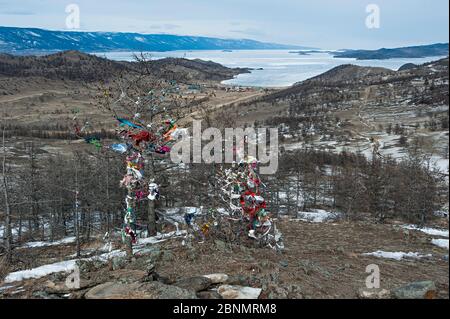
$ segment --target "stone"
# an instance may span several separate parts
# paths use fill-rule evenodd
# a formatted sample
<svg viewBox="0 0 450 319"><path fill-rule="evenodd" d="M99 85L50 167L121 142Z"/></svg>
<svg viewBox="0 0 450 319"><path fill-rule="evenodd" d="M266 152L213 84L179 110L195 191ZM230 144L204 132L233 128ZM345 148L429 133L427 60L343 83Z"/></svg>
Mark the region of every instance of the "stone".
<svg viewBox="0 0 450 319"><path fill-rule="evenodd" d="M278 271L275 271L269 274L269 279L268 283L278 283L280 279L280 275Z"/></svg>
<svg viewBox="0 0 450 319"><path fill-rule="evenodd" d="M113 271L117 270L122 269L126 266L128 262L126 258L124 257L122 257L116 256L112 258L111 262Z"/></svg>
<svg viewBox="0 0 450 319"><path fill-rule="evenodd" d="M49 292L43 291L36 291L32 293L33 297L33 298L40 299L62 299L61 297L54 295L47 293Z"/></svg>
<svg viewBox="0 0 450 319"><path fill-rule="evenodd" d="M296 284L289 284L291 285L287 286L288 295L288 299L303 299L304 297L302 287Z"/></svg>
<svg viewBox="0 0 450 319"><path fill-rule="evenodd" d="M368 289L370 288L366 288L362 289L359 289L358 294L358 298L363 299L389 299L391 295L391 293L389 290L376 288Z"/></svg>
<svg viewBox="0 0 450 319"><path fill-rule="evenodd" d="M151 263L147 263L149 264L146 264L146 271L147 275L150 275L154 273L155 269L155 264Z"/></svg>
<svg viewBox="0 0 450 319"><path fill-rule="evenodd" d="M228 278L226 282L224 283L231 285L242 285L244 286L249 285L250 280L249 277L242 275L230 275L232 276L228 276Z"/></svg>
<svg viewBox="0 0 450 319"><path fill-rule="evenodd" d="M227 246L225 242L220 240L216 240L218 239L214 240L214 243L217 249L217 250L222 251L223 251L227 250Z"/></svg>
<svg viewBox="0 0 450 319"><path fill-rule="evenodd" d="M163 255L162 253L162 258L160 258L164 261L169 262L174 260L174 254L170 251L164 251Z"/></svg>
<svg viewBox="0 0 450 319"><path fill-rule="evenodd" d="M181 288L197 292L208 289L212 284L212 280L204 276L199 276L197 277L185 278L177 281L172 285L174 285Z"/></svg>
<svg viewBox="0 0 450 319"><path fill-rule="evenodd" d="M166 285L160 282L154 281L155 282L143 283L137 283L125 284L118 282L108 282L95 287L89 290L85 295L85 299L198 299L194 292L175 286Z"/></svg>
<svg viewBox="0 0 450 319"><path fill-rule="evenodd" d="M240 245L239 248L244 254L248 255L248 257L256 251L252 248L247 247L244 245Z"/></svg>
<svg viewBox="0 0 450 319"><path fill-rule="evenodd" d="M213 274L205 275L203 276L209 279L210 279L212 284L226 283L229 278L230 277L226 274L222 274L218 273L219 274Z"/></svg>
<svg viewBox="0 0 450 319"><path fill-rule="evenodd" d="M197 292L197 297L200 299L223 299L223 298L218 292L209 290L207 291L203 291Z"/></svg>
<svg viewBox="0 0 450 319"><path fill-rule="evenodd" d="M96 271L104 267L105 265L105 263L99 260L77 260L76 263L81 273L87 273Z"/></svg>
<svg viewBox="0 0 450 319"><path fill-rule="evenodd" d="M272 286L269 286L266 293L269 300L270 299L288 299L288 293L287 289L284 288L279 286L274 285L270 285Z"/></svg>
<svg viewBox="0 0 450 319"><path fill-rule="evenodd" d="M66 286L65 282L60 282L56 283L50 280L48 280L44 283L45 291L52 294L67 294L79 290L90 288L94 286L99 284L99 282L95 280L87 280L82 278L81 280L80 278L80 284L79 288L70 288Z"/></svg>
<svg viewBox="0 0 450 319"><path fill-rule="evenodd" d="M162 251L158 248L157 248L153 250L149 253L149 259L145 262L152 263L157 262L161 257L163 255Z"/></svg>
<svg viewBox="0 0 450 319"><path fill-rule="evenodd" d="M48 276L49 280L53 281L54 282L61 282L66 280L67 276L67 274L63 272L59 273L55 273L51 274Z"/></svg>
<svg viewBox="0 0 450 319"><path fill-rule="evenodd" d="M435 299L437 293L435 283L432 281L422 281L418 282L413 282L395 289L392 292L393 297L397 299Z"/></svg>
<svg viewBox="0 0 450 319"><path fill-rule="evenodd" d="M268 260L264 260L260 262L260 267L263 269L270 269L274 267L272 266L274 266L272 262Z"/></svg>
<svg viewBox="0 0 450 319"><path fill-rule="evenodd" d="M153 277L153 279L167 285L173 284L173 280L165 276L162 276L155 272L152 277Z"/></svg>
<svg viewBox="0 0 450 319"><path fill-rule="evenodd" d="M157 281L153 282L144 284L142 288L149 294L151 295L152 299L197 299L195 292L188 290L172 285L167 285Z"/></svg>
<svg viewBox="0 0 450 319"><path fill-rule="evenodd" d="M258 299L261 293L262 289L260 288L247 287L234 285L222 285L218 287L217 291L223 298L224 299Z"/></svg>
<svg viewBox="0 0 450 319"><path fill-rule="evenodd" d="M137 288L140 286L136 283L132 284L127 284L116 282L106 282L95 287L89 290L85 295L85 299L125 299L133 297L136 298L137 296Z"/></svg>
<svg viewBox="0 0 450 319"><path fill-rule="evenodd" d="M114 280L115 281L120 281L123 283L130 283L140 281L146 278L147 274L146 272L142 270L128 269L121 269L111 272L109 272L109 278Z"/></svg>

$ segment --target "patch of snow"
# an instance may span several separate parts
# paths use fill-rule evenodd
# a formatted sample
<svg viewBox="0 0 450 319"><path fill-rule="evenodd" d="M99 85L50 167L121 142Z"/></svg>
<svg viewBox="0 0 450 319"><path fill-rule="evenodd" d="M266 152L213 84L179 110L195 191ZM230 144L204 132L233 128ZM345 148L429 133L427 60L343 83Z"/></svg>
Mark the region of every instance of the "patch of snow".
<svg viewBox="0 0 450 319"><path fill-rule="evenodd" d="M0 287L0 292L14 287L13 285L5 285L7 286Z"/></svg>
<svg viewBox="0 0 450 319"><path fill-rule="evenodd" d="M402 226L402 228L410 230L417 230L430 235L436 236L447 237L448 239L449 235L449 230L432 228L427 227L421 228L418 227L414 225L406 225Z"/></svg>
<svg viewBox="0 0 450 319"><path fill-rule="evenodd" d="M143 245L154 244L162 242L167 240L168 239L181 236L186 234L187 233L184 229L183 231L175 231L164 234L159 234L156 236L140 239L138 241L138 246Z"/></svg>
<svg viewBox="0 0 450 319"><path fill-rule="evenodd" d="M202 208L196 207L174 207L176 208L171 208L163 210L158 212L159 217L172 224L176 222L180 224L185 224L184 215L187 214L202 215Z"/></svg>
<svg viewBox="0 0 450 319"><path fill-rule="evenodd" d="M395 252L375 251L377 252L368 253L364 253L361 255L370 256L374 256L380 258L384 258L398 260L398 261L404 259L402 258L409 259L414 259L429 258L433 255L430 254L422 255L420 253L414 252L407 252L409 253L401 252Z"/></svg>
<svg viewBox="0 0 450 319"><path fill-rule="evenodd" d="M72 259L74 260L69 260L45 265L31 269L24 270L10 273L6 277L4 281L8 283L34 278L40 278L48 275L53 273L62 272L72 272L75 268L77 259ZM101 255L88 258L80 259L78 260L98 260L104 262L112 258L117 256L122 257L126 255L126 252L117 250L107 253Z"/></svg>
<svg viewBox="0 0 450 319"><path fill-rule="evenodd" d="M101 255L88 258L82 260L94 261L96 260L100 261L105 262L114 257L124 257L126 256L126 252L125 251L117 250L113 250L113 251L102 254Z"/></svg>
<svg viewBox="0 0 450 319"><path fill-rule="evenodd" d="M90 258L74 259L45 265L31 269L14 272L7 275L4 282L8 283L25 280L25 279L40 278L53 273L62 272L72 272L75 268L77 260L91 261L96 260L103 262L105 262L114 257L126 257L126 252L121 250L113 250L113 251L102 254L98 256L88 257ZM138 245L135 245L134 252L138 254L144 254L146 251L145 245L158 243L175 237L185 235L187 231L181 231L177 232L176 231L164 234L159 234L156 236L143 239L140 239Z"/></svg>
<svg viewBox="0 0 450 319"><path fill-rule="evenodd" d="M436 245L437 246L442 248L449 249L449 239L432 239L432 244Z"/></svg>
<svg viewBox="0 0 450 319"><path fill-rule="evenodd" d="M223 208L218 208L217 211L219 214L224 215L230 215L230 213L227 209Z"/></svg>
<svg viewBox="0 0 450 319"><path fill-rule="evenodd" d="M18 232L18 227L11 227L11 230L12 236L17 236ZM4 233L5 229L5 226L1 225L0 226L0 238L3 238Z"/></svg>
<svg viewBox="0 0 450 319"><path fill-rule="evenodd" d="M36 33L32 31L27 31L25 32L32 36L39 37L41 37L41 35Z"/></svg>
<svg viewBox="0 0 450 319"><path fill-rule="evenodd" d="M440 217L444 217L448 218L449 216L449 215L448 211L441 210L439 211L435 211L433 214L436 216Z"/></svg>
<svg viewBox="0 0 450 319"><path fill-rule="evenodd" d="M67 260L69 261L64 261L51 264L45 265L35 268L21 271L13 272L7 275L4 281L8 283L19 281L26 279L35 278L39 278L53 273L60 272L70 272L74 270L76 264L76 260Z"/></svg>
<svg viewBox="0 0 450 319"><path fill-rule="evenodd" d="M431 164L436 167L439 171L440 173L447 174L449 171L449 159L447 159L434 155L431 159Z"/></svg>
<svg viewBox="0 0 450 319"><path fill-rule="evenodd" d="M22 287L18 289L19 290L14 291L11 293L12 295L24 292L27 291Z"/></svg>
<svg viewBox="0 0 450 319"><path fill-rule="evenodd" d="M87 256L92 254L97 251L96 250L95 248L87 248L80 252L80 256L82 257ZM75 254L68 255L67 258L73 258L77 257L77 253L73 253ZM110 250L103 250L103 248L98 251L100 252L107 252Z"/></svg>
<svg viewBox="0 0 450 319"><path fill-rule="evenodd" d="M297 217L299 220L316 223L319 223L331 220L335 220L338 216L340 214L336 213L330 212L323 210L318 209L310 212L299 212L297 213Z"/></svg>
<svg viewBox="0 0 450 319"><path fill-rule="evenodd" d="M28 248L34 248L43 247L54 246L70 244L75 242L76 241L76 237L72 236L74 237L69 237L56 241L52 242L42 241L28 242L21 246L19 249Z"/></svg>
<svg viewBox="0 0 450 319"><path fill-rule="evenodd" d="M137 41L145 43L146 41L146 39L145 38L136 36L135 39Z"/></svg>

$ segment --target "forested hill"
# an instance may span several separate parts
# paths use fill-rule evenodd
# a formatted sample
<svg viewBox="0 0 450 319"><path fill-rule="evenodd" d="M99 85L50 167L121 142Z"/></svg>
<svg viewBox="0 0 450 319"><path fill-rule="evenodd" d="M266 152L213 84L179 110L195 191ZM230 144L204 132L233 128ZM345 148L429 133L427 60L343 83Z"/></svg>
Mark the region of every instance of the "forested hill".
<svg viewBox="0 0 450 319"><path fill-rule="evenodd" d="M137 62L123 62L113 61L76 51L66 51L43 56L17 56L0 53L0 77L41 77L52 79L82 80L87 81L107 80L124 73L138 73L142 71L142 66ZM178 58L165 58L167 59L153 60L146 62L146 66L154 76L167 79L175 79L181 81L189 81L194 78L198 80L222 80L231 78L237 74L249 72L247 69L237 68L228 68L214 62L198 60L190 60Z"/></svg>
<svg viewBox="0 0 450 319"><path fill-rule="evenodd" d="M334 57L341 58L355 58L358 60L380 60L396 58L419 58L430 57L447 56L449 53L449 43L436 43L429 45L415 46L396 48L383 48L376 50L345 50L345 51L336 53Z"/></svg>

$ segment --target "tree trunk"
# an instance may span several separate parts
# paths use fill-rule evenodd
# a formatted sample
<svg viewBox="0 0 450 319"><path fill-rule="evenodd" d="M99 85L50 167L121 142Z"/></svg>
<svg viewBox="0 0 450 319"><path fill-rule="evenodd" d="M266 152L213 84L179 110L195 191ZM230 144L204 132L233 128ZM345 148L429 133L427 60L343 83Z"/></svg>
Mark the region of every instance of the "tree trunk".
<svg viewBox="0 0 450 319"><path fill-rule="evenodd" d="M125 236L125 248L127 260L130 261L133 256L132 238L129 236ZM128 192L128 196L131 197L132 197L133 193L131 189L129 189ZM135 204L134 199L131 204L131 205L134 211L135 209Z"/></svg>
<svg viewBox="0 0 450 319"><path fill-rule="evenodd" d="M110 194L109 190L110 166L110 158L108 155L106 159L107 160L106 177L106 216L105 214L106 220L105 219L106 224L106 232L110 233Z"/></svg>
<svg viewBox="0 0 450 319"><path fill-rule="evenodd" d="M11 220L11 212L9 198L8 187L8 183L6 175L6 157L5 134L5 126L3 129L3 134L2 138L3 144L3 152L2 173L2 177L4 193L5 205L6 214L5 218L5 222L4 241L6 252L6 259L8 263L11 262L12 252L12 243Z"/></svg>
<svg viewBox="0 0 450 319"><path fill-rule="evenodd" d="M147 226L148 236L157 236L156 220L155 201L151 200L148 200L148 213L147 211L148 217L148 224ZM155 176L154 170L154 166L153 157L151 157L149 163L149 180L151 180L151 178Z"/></svg>
<svg viewBox="0 0 450 319"><path fill-rule="evenodd" d="M156 220L155 205L155 201L151 200L149 200L148 203L148 228L147 226L148 234L149 236L153 236L157 235Z"/></svg>
<svg viewBox="0 0 450 319"><path fill-rule="evenodd" d="M75 168L75 212L74 221L76 240L76 255L78 259L81 255L81 250L80 233L79 214L79 210L78 191L78 174L77 165Z"/></svg>

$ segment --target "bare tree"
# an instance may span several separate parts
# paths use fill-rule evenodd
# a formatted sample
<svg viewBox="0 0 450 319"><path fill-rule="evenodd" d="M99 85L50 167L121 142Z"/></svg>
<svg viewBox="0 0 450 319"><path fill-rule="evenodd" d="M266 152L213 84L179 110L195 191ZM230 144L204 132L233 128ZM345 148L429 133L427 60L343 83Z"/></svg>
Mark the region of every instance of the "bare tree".
<svg viewBox="0 0 450 319"><path fill-rule="evenodd" d="M12 242L11 219L11 208L9 198L9 188L7 175L6 170L6 150L5 135L6 129L3 125L2 136L3 153L2 164L2 177L3 189L5 204L5 225L3 237L4 244L6 252L6 259L8 263L11 262L12 254Z"/></svg>

